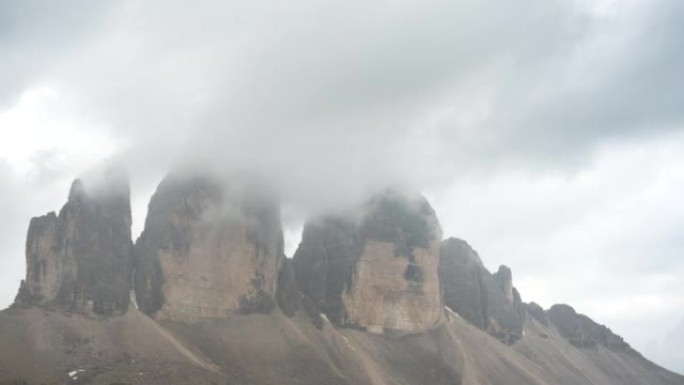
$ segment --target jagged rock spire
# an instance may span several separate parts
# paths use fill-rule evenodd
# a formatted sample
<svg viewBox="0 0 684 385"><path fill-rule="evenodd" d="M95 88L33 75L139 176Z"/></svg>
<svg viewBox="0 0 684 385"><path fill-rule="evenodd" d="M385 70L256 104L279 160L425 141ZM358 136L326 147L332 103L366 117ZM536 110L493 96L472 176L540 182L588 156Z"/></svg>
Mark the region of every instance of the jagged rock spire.
<svg viewBox="0 0 684 385"><path fill-rule="evenodd" d="M464 241L454 238L449 238L442 243L440 257L439 272L440 282L446 306L461 315L464 319L486 331L503 342L510 344L522 337L524 318L524 308L519 294L512 284L512 273L509 267L501 266L496 274L491 274L483 265L477 253Z"/></svg>
<svg viewBox="0 0 684 385"><path fill-rule="evenodd" d="M31 220L26 243L27 273L15 301L15 305L35 305L62 309L90 314L107 315L125 312L128 305L131 282L132 260L130 190L127 177L118 170L106 170L99 178L86 183L77 179L72 183L67 202L57 215L53 212Z"/></svg>

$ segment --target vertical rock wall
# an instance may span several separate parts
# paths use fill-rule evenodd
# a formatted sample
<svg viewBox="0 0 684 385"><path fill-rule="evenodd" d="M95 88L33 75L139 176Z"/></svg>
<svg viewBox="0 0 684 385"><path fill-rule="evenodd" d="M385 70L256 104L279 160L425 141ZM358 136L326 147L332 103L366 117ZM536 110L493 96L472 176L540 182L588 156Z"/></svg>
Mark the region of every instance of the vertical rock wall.
<svg viewBox="0 0 684 385"><path fill-rule="evenodd" d="M31 220L28 233L26 247L27 273L16 299L17 305L34 305L58 308L90 314L107 315L125 312L128 307L133 259L132 255L130 194L127 178L117 171L108 171L100 182L86 185L77 179L72 185L68 200L57 216L54 212Z"/></svg>
<svg viewBox="0 0 684 385"><path fill-rule="evenodd" d="M135 246L137 263L135 282L137 303L143 311L160 319L190 322L208 318L219 318L235 311L244 313L269 312L273 306L279 270L283 256L283 240L279 208L275 201L250 185L236 182L230 186L218 183L208 178L171 176L162 181L150 202L144 230Z"/></svg>
<svg viewBox="0 0 684 385"><path fill-rule="evenodd" d="M445 304L471 323L486 331L493 336L506 343L511 343L522 337L522 330L525 316L523 304L517 291L513 286L511 270L505 266L501 266L496 274L491 274L484 266L477 253L464 241L454 238L449 238L442 243L440 256L439 271L440 282L444 295Z"/></svg>
<svg viewBox="0 0 684 385"><path fill-rule="evenodd" d="M297 279L304 295L335 324L362 327L374 332L381 332L385 330L420 331L437 324L442 320L443 308L437 274L441 229L433 209L422 196L406 196L389 191L370 200L361 208L359 216L353 219L342 216L329 216L309 221L305 226L302 241L294 257Z"/></svg>

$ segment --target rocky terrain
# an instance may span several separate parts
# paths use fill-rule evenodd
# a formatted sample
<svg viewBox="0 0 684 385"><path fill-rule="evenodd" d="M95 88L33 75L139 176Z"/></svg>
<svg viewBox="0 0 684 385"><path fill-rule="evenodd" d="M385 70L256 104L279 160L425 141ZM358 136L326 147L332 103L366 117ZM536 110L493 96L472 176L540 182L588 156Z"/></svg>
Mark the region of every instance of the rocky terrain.
<svg viewBox="0 0 684 385"><path fill-rule="evenodd" d="M237 179L220 183L208 177L170 175L160 184L150 203L144 231L132 246L129 189L125 178L113 172L96 185L76 181L62 211L31 220L26 248L27 273L14 305L0 312L0 384L155 384L414 385L418 384L657 385L684 385L684 378L648 361L613 332L564 304L545 310L534 302L524 303L515 287L511 269L502 265L493 275L486 269L477 253L464 241L454 238L443 239L436 213L421 195L388 190L377 194L351 212L325 214L307 221L301 243L292 259L284 258L278 201L253 184ZM132 288L136 302L128 302Z"/></svg>

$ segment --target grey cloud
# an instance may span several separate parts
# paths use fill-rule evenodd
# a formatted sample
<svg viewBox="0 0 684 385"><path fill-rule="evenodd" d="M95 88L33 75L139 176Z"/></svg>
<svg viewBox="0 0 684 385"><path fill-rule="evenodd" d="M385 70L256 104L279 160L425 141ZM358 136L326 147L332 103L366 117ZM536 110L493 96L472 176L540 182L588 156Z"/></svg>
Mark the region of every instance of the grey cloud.
<svg viewBox="0 0 684 385"><path fill-rule="evenodd" d="M161 170L179 162L274 171L274 177L289 175L283 183L337 191L370 189L372 184L403 182L428 186L489 163L517 162L522 167L537 167L539 158L555 163L581 162L596 143L645 130L679 128L680 113L673 101L681 99L681 87L673 87L681 58L681 24L676 22L683 9L676 1L659 1L626 9L615 18L593 17L575 3L562 1L509 3L491 0L485 1L394 3L313 2L249 4L204 1L151 3L117 2L105 6L100 26L89 31L90 36L41 68L45 77L82 100L83 113L103 120L114 135L130 140L133 147L126 157L138 167L148 165ZM459 118L477 108L476 103L484 104L487 111L474 124L464 125ZM50 24L35 29L50 35Z"/></svg>
<svg viewBox="0 0 684 385"><path fill-rule="evenodd" d="M511 264L527 283L548 276L538 287L560 281L553 298L583 301L604 284L612 285L601 301L636 295L623 282L643 282L664 271L682 268L677 260L681 245L672 229L681 227L682 211L671 209L672 219L657 214L676 199L671 193L661 197L638 193L664 181L652 177L659 169L639 168L650 159L599 170L604 182L582 183L583 174L596 168L603 149L652 138L682 143L684 86L680 72L684 64L684 5L681 1L617 2L613 16L595 15L575 1L489 0L390 2L311 1L283 2L156 1L140 2L122 0L84 5L80 2L1 2L0 15L0 109L29 87L49 86L73 103L74 113L96 123L92 128L129 144L115 158L132 169L134 215L141 216L154 186L167 170L183 166L226 172L251 171L265 176L281 187L289 205L284 219L288 233L294 234L307 212L358 200L369 191L395 183L437 193L434 201L448 234L463 237L480 249L487 264ZM603 282L596 276L582 288L571 287L583 264L559 264L558 259L596 263L612 275ZM9 199L25 211L13 220L14 236L22 239L27 216L42 214L44 206ZM45 154L34 177L64 180L64 168ZM626 226L625 211L648 224L654 234ZM6 255L21 251L8 237L0 247ZM595 224L605 218L619 224L615 234ZM578 236L578 230L596 230L594 244ZM584 242L583 255L568 251L577 238ZM653 163L658 167L683 161L676 157ZM666 285L657 289L664 297L674 289ZM531 283L524 298L537 299ZM639 335L634 326L624 326L630 335ZM670 169L664 180L678 180Z"/></svg>
<svg viewBox="0 0 684 385"><path fill-rule="evenodd" d="M0 75L0 109L11 105L23 90L32 86L50 72L45 69L61 56L74 54L72 50L98 30L102 21L113 1L82 2L69 0L60 2L36 0L19 1L1 0L0 5Z"/></svg>

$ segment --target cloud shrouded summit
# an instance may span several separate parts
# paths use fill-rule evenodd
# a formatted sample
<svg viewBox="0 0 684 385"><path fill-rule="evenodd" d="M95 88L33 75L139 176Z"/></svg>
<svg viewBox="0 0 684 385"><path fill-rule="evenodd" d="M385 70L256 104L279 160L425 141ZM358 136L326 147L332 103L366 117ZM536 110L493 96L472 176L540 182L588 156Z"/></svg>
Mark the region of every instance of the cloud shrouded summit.
<svg viewBox="0 0 684 385"><path fill-rule="evenodd" d="M447 233L469 239L486 260L506 262L523 279L522 296L583 304L592 310L613 303L615 319L626 319L620 334L647 342L646 321L669 329L684 313L668 300L678 295L672 282L673 272L683 271L680 242L670 235L684 222L684 210L675 198L684 184L679 168L683 126L684 3L676 0L429 1L413 2L305 1L287 2L149 1L53 2L37 1L0 1L0 177L3 213L8 212L0 237L2 301L9 304L22 273L24 232L30 217L58 208L69 180L106 159L125 163L133 174L134 221L140 225L151 190L167 170L186 166L222 173L251 172L263 175L281 188L286 199L306 211L348 203L387 185L405 185L429 193ZM630 314L625 304L635 300L650 312ZM590 277L581 289L567 270ZM633 285L618 285L621 274ZM602 274L617 266L607 280ZM590 294L604 293L598 301Z"/></svg>

